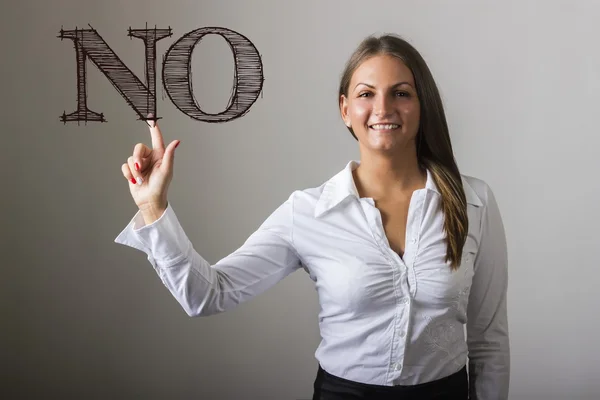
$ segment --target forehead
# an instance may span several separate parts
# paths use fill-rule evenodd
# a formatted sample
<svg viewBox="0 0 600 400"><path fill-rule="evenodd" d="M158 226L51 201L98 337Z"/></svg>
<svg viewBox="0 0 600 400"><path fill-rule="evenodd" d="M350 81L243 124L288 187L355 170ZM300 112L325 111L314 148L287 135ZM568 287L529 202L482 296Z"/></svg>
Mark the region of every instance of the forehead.
<svg viewBox="0 0 600 400"><path fill-rule="evenodd" d="M405 65L403 61L396 57L389 55L377 55L364 60L356 69L353 74L351 81L353 86L359 83L368 83L373 85L380 84L394 84L398 82L404 81L408 82L414 86L414 78L410 69Z"/></svg>

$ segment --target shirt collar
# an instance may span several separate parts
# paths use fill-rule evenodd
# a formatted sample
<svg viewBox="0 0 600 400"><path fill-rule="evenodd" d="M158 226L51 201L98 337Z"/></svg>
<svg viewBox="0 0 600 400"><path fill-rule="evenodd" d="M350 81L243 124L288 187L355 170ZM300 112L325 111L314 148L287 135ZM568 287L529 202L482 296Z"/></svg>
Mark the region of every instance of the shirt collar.
<svg viewBox="0 0 600 400"><path fill-rule="evenodd" d="M360 162L352 160L339 172L325 183L321 194L315 208L315 217L319 217L349 198L359 199L359 195L353 177L353 172L358 166ZM461 176L467 203L480 207L482 203L474 190L467 181L464 176ZM427 170L427 176L425 189L433 192L440 196L441 194L437 187L429 170Z"/></svg>

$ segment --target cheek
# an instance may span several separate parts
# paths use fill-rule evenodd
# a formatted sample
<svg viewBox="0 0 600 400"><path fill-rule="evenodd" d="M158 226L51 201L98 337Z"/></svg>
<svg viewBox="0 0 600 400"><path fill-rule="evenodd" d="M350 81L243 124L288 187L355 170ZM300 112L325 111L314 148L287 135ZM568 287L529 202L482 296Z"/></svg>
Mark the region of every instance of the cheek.
<svg viewBox="0 0 600 400"><path fill-rule="evenodd" d="M407 103L401 107L401 111L403 118L406 122L414 123L418 123L420 119L420 105L417 103Z"/></svg>
<svg viewBox="0 0 600 400"><path fill-rule="evenodd" d="M362 103L353 103L349 110L350 117L354 120L359 121L368 118L369 112L370 107L366 104Z"/></svg>

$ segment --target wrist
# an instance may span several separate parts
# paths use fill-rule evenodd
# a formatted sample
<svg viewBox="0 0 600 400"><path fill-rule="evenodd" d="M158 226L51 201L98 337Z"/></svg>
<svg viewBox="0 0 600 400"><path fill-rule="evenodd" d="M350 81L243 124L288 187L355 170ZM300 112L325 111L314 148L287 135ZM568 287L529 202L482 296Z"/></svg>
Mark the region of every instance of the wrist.
<svg viewBox="0 0 600 400"><path fill-rule="evenodd" d="M147 225L151 224L157 220L163 215L166 210L167 206L167 202L160 204L149 204L139 208L145 223Z"/></svg>

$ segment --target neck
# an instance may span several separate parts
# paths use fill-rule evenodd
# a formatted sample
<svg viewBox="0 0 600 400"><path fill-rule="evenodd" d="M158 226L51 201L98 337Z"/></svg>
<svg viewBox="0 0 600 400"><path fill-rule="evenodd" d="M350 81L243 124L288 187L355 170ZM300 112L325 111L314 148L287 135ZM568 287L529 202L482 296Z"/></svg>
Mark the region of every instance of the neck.
<svg viewBox="0 0 600 400"><path fill-rule="evenodd" d="M379 153L374 154L369 152L362 152L360 165L355 170L353 174L360 197L369 197L378 199L410 195L415 190L425 187L427 172L419 167L418 160L416 154L416 149L407 149L401 154L386 155Z"/></svg>

